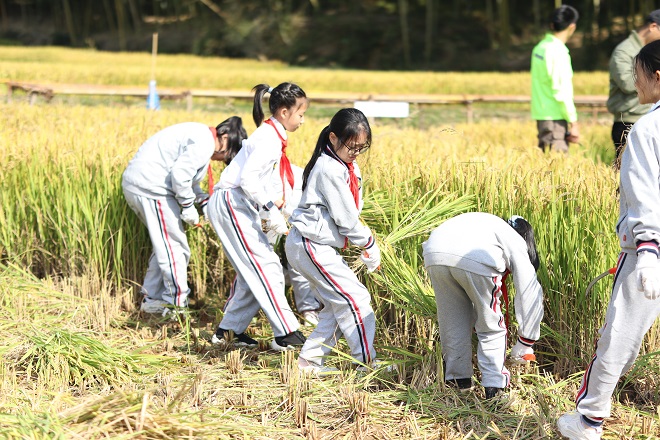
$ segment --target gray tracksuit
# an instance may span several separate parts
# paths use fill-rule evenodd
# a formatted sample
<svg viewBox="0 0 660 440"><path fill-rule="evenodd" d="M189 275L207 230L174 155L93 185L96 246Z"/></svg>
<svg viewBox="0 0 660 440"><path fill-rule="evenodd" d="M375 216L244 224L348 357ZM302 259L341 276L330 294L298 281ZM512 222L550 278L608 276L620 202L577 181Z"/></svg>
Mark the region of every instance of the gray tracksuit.
<svg viewBox="0 0 660 440"><path fill-rule="evenodd" d="M310 174L298 208L293 213L290 219L292 227L286 241L286 253L289 264L309 280L316 289L324 306L319 315L319 324L308 338L301 351L300 357L320 365L331 352L339 337L344 336L353 356L357 361L370 364L376 356L373 344L375 333L375 317L370 302L370 294L335 248L344 248L349 241L355 245L367 248L373 246L374 240L369 228L360 222L359 215L362 205L361 188L358 208L349 187L349 174L347 166L328 147L325 152L319 157ZM354 172L360 178L359 167L354 163Z"/></svg>
<svg viewBox="0 0 660 440"><path fill-rule="evenodd" d="M273 127L264 123L244 141L241 150L223 172L207 207L208 217L220 239L225 253L236 272L236 279L225 307L225 314L220 324L221 328L233 331L238 334L243 333L261 307L269 321L275 337L284 336L298 329L299 324L285 296L283 270L279 259L262 228L258 209L272 200L270 189L273 170L277 167L281 158L282 144ZM286 133L282 125L273 119L281 135L286 139Z"/></svg>
<svg viewBox="0 0 660 440"><path fill-rule="evenodd" d="M446 221L434 230L423 246L424 261L435 292L442 350L445 363L445 380L471 378L472 374L472 328L476 330L478 341L477 361L481 372L483 386L502 388L509 384L510 374L504 365L506 353L506 328L500 304L503 278L507 272L511 273L516 290L515 307L519 337L524 341L532 343L539 338L540 324L543 314L542 290L529 257L524 239L503 219L488 213L473 212L459 215Z"/></svg>
<svg viewBox="0 0 660 440"><path fill-rule="evenodd" d="M644 336L660 314L660 300L649 300L637 288L637 275L635 269L637 261L637 250L652 241L656 247L660 240L660 142L660 116L659 103L654 104L651 110L634 124L627 139L627 146L622 156L620 176L620 214L616 229L622 250L617 265L612 293L594 356L586 371L576 399L577 409L581 414L594 419L610 417L611 397L620 377L631 368L639 352Z"/></svg>
<svg viewBox="0 0 660 440"><path fill-rule="evenodd" d="M202 193L199 184L206 174L210 159L215 149L215 141L209 126L199 123L190 122L177 124L163 129L148 139L139 149L128 165L122 176L122 188L128 204L148 228L153 250L141 292L151 299L162 300L177 306L186 306L190 291L187 281L187 268L190 256L190 251L180 215L181 207L191 206L194 202L196 194Z"/></svg>

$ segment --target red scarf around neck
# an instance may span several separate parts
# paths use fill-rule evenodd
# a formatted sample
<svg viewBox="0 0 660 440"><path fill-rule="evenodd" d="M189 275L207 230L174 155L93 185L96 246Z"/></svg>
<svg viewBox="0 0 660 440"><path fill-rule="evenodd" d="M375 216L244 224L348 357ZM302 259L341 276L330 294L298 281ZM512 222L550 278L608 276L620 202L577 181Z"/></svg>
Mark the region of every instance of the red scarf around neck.
<svg viewBox="0 0 660 440"><path fill-rule="evenodd" d="M267 120L263 122L271 126L272 126L281 141L282 145L282 154L280 162L280 177L282 182L283 192L283 200L285 200L286 189L285 186L285 179L289 184L292 190L294 186L294 176L292 168L289 160L287 156L286 157L287 140L283 138L279 131L276 127L275 123L270 119Z"/></svg>
<svg viewBox="0 0 660 440"><path fill-rule="evenodd" d="M209 162L208 169L207 168L208 186L208 190L209 196L213 194L214 180L212 171L211 162ZM213 136L214 142L214 149L215 147L215 142L217 139L217 132L215 127L209 127L210 130Z"/></svg>
<svg viewBox="0 0 660 440"><path fill-rule="evenodd" d="M349 187L354 199L357 208L359 209L359 182L357 177L354 171L354 165L351 161L351 163L346 163L349 173Z"/></svg>

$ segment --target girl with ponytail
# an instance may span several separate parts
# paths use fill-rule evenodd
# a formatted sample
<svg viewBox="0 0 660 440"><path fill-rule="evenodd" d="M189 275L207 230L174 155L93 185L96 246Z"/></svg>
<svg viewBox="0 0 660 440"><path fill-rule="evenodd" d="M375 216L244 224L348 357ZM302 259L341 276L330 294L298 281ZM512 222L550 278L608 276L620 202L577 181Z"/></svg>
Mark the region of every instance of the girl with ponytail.
<svg viewBox="0 0 660 440"><path fill-rule="evenodd" d="M270 347L278 351L290 350L305 343L305 338L298 330L299 324L286 298L283 271L280 261L262 228L262 218L266 221L272 231L280 235L287 234L288 228L285 218L293 207L287 205L287 191L283 190L281 199L272 200L271 179L274 172L278 170L283 189L293 187L294 175L286 153L288 133L297 130L303 122L308 103L305 92L294 83L283 83L274 88L264 84L255 85L253 116L257 129L244 141L242 147L224 170L208 204L208 217L220 239L225 253L235 270L236 277L226 304L224 316L212 339L213 343L227 342L232 338L235 345L256 346L258 342L244 333L248 326L261 307L270 322L274 337ZM270 94L269 100L270 118L264 120L262 101L266 93Z"/></svg>
<svg viewBox="0 0 660 440"><path fill-rule="evenodd" d="M301 350L298 362L300 369L318 375L335 369L324 366L324 361L342 335L346 338L352 356L361 369L374 367L376 355L373 344L375 333L375 319L370 294L344 260L338 250L347 247L349 242L364 249L361 258L370 273L380 267L380 252L370 228L360 222L359 216L363 205L362 198L361 176L356 157L371 146L371 129L363 113L353 108L345 108L336 113L329 125L322 130L311 158L303 173L303 191L300 203L290 218L291 228L285 246L288 263L309 280L317 292L324 307L320 312L318 325L309 337Z"/></svg>

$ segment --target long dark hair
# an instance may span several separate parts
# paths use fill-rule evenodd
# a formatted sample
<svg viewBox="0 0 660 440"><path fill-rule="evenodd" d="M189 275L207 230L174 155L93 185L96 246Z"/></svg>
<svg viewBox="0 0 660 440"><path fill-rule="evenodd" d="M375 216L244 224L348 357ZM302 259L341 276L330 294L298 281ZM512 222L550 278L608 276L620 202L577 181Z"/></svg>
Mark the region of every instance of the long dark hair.
<svg viewBox="0 0 660 440"><path fill-rule="evenodd" d="M247 138L247 133L242 123L242 119L237 116L233 116L216 125L216 131L218 138L226 134L228 135L226 152L225 155L224 162L228 165L240 150L242 146L242 141Z"/></svg>
<svg viewBox="0 0 660 440"><path fill-rule="evenodd" d="M532 264L537 272L540 266L540 262L536 247L533 228L529 222L522 217L514 215L506 221L520 236L522 236L526 243L529 257Z"/></svg>
<svg viewBox="0 0 660 440"><path fill-rule="evenodd" d="M368 121L364 114L359 110L354 108L345 108L338 111L331 120L329 125L324 128L321 132L312 155L303 172L303 183L302 190L306 188L309 175L312 169L326 146L330 145L329 135L331 132L336 135L341 145L348 144L350 141L358 139L362 133L366 133L366 140L365 145L370 146L372 141L371 129Z"/></svg>
<svg viewBox="0 0 660 440"><path fill-rule="evenodd" d="M656 40L644 46L634 58L634 66L640 68L648 77L652 77L656 71L660 70L660 40Z"/></svg>
<svg viewBox="0 0 660 440"><path fill-rule="evenodd" d="M306 99L306 94L296 83L284 82L271 90L269 100L269 109L271 114L275 114L277 110L283 107L287 109L293 108L296 104L299 98ZM262 101L265 94L269 91L270 87L268 84L260 84L251 89L255 92L253 106L253 120L258 128L264 120L264 114L262 106Z"/></svg>

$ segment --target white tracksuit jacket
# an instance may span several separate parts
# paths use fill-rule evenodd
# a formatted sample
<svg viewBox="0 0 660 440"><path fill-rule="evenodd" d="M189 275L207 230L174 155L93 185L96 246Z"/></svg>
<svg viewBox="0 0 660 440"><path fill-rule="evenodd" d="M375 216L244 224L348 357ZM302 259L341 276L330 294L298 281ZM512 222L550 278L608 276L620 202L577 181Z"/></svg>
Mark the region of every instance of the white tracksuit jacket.
<svg viewBox="0 0 660 440"><path fill-rule="evenodd" d="M296 227L302 236L317 243L339 248L346 247L347 240L355 245L363 247L370 245L373 241L371 230L359 220L359 215L363 205L361 184L358 210L348 184L349 174L347 167L338 160L324 153L318 159L308 179L307 186L303 193L298 207L293 213L289 221L291 225ZM361 183L360 168L354 161L354 172Z"/></svg>
<svg viewBox="0 0 660 440"><path fill-rule="evenodd" d="M179 204L184 208L193 204L197 193L202 193L199 184L205 176L212 155L215 149L215 141L209 126L201 123L188 122L178 124L165 128L148 139L139 149L124 171L122 185L124 189L136 194L154 198L166 196L174 196Z"/></svg>

